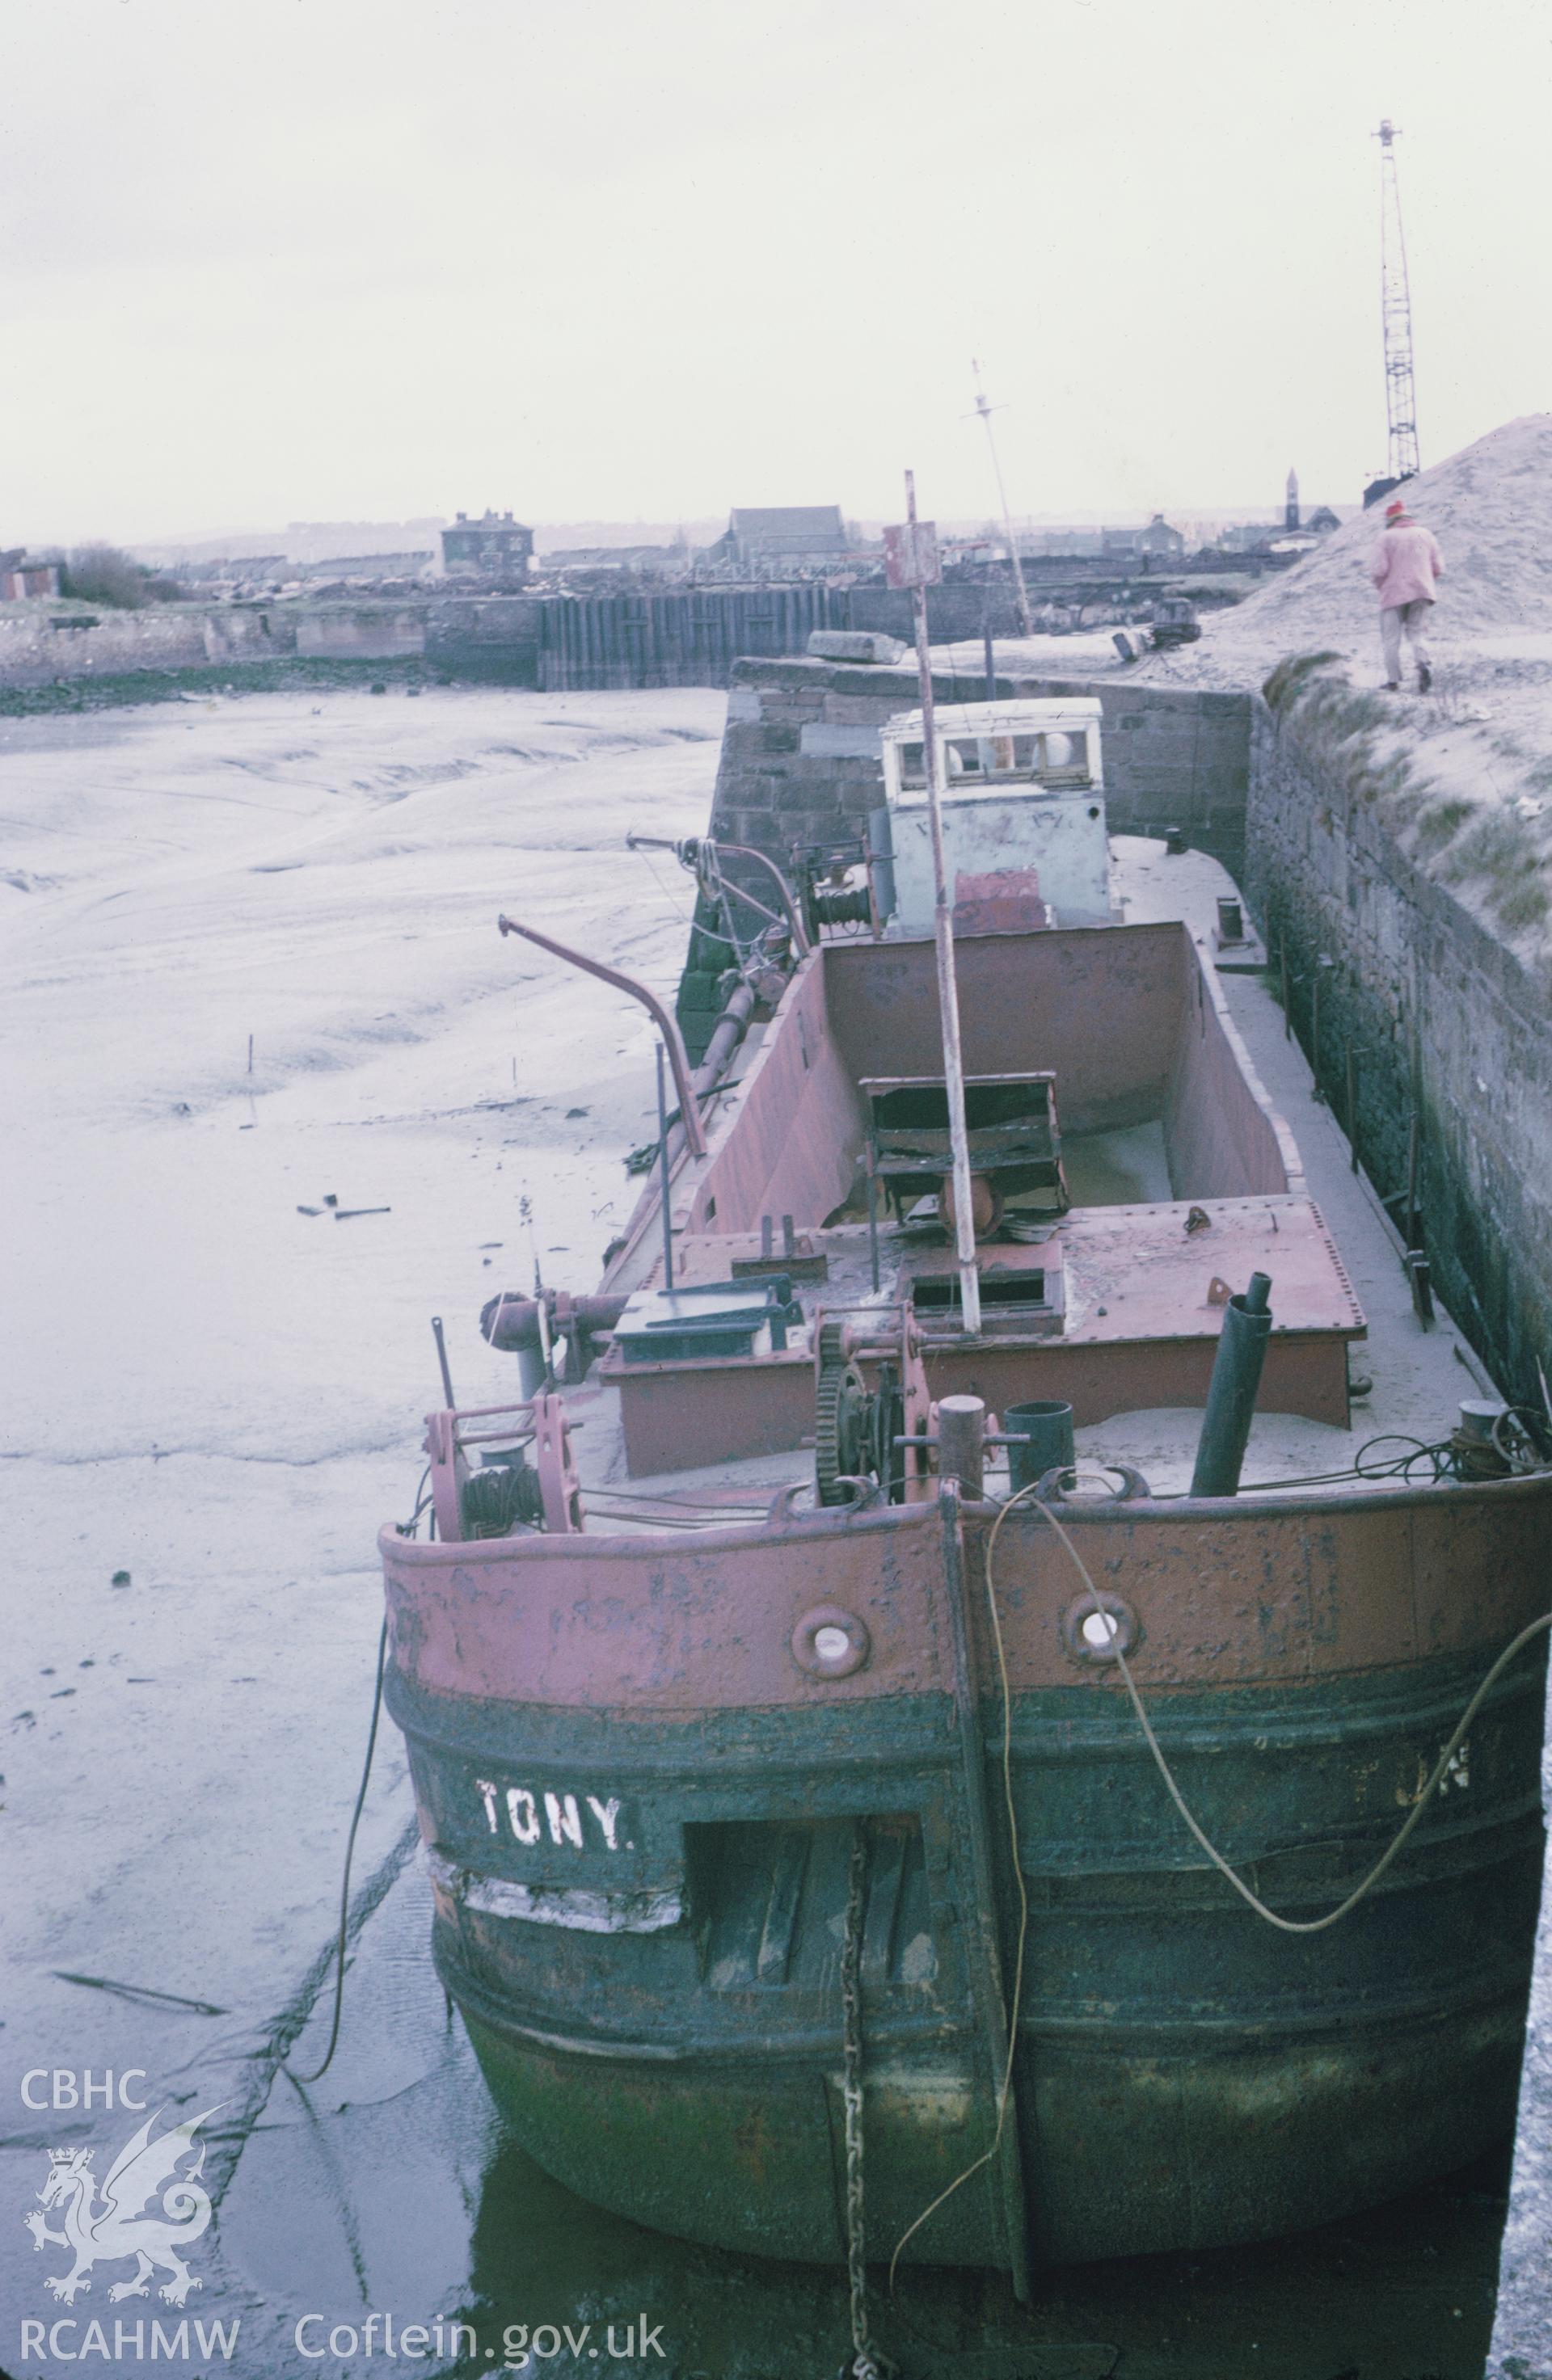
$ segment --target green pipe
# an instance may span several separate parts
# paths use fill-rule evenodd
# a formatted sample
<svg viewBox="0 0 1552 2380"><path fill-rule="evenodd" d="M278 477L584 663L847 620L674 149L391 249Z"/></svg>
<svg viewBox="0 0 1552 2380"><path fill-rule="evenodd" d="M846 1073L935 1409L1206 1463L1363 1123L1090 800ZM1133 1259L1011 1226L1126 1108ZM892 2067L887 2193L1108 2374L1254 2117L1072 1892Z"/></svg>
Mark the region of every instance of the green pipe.
<svg viewBox="0 0 1552 2380"><path fill-rule="evenodd" d="M1210 1383L1191 1489L1191 1496L1231 1496L1237 1493L1273 1319L1267 1302L1271 1284L1267 1274L1253 1272L1247 1292L1231 1296L1225 1309L1223 1328Z"/></svg>

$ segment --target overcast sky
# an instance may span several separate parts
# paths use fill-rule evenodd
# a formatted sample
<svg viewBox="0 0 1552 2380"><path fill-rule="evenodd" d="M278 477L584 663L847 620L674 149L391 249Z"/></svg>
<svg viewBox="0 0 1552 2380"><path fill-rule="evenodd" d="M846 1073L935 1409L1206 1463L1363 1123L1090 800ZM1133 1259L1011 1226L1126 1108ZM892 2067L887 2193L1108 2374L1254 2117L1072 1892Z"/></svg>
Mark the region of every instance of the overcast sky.
<svg viewBox="0 0 1552 2380"><path fill-rule="evenodd" d="M902 465L915 465L924 513L978 516L994 500L969 363L984 358L1015 511L1137 515L1273 503L1293 462L1309 501L1351 502L1386 457L1378 298L1377 121L1396 120L1411 269L1424 464L1552 399L1546 141L1552 91L1552 8L1514 0L0 0L0 207L4 223L0 541L152 538L301 519L385 518L508 505L526 520L703 518L738 504L838 501L851 516L896 516Z"/></svg>

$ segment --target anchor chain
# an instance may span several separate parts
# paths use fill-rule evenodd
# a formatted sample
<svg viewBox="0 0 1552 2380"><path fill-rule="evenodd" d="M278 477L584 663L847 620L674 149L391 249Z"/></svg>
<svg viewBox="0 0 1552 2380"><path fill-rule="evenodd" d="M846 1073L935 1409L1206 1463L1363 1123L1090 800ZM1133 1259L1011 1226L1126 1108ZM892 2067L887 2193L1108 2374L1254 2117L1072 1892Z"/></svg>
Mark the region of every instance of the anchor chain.
<svg viewBox="0 0 1552 2380"><path fill-rule="evenodd" d="M843 2014L843 2099L845 2136L847 2258L853 2357L843 2368L839 2380L884 2380L894 2368L873 2344L869 2330L866 2289L861 1965L865 1906L867 1857L864 1827L858 1821L853 1833L849 1869L849 1886L840 1973Z"/></svg>

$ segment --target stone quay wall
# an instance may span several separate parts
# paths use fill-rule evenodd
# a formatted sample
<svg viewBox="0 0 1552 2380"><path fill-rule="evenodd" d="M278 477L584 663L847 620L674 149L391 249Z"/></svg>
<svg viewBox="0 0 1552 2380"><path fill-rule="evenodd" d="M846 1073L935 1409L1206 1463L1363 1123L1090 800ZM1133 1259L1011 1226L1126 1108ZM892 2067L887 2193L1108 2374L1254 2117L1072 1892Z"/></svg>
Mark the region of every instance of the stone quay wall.
<svg viewBox="0 0 1552 2380"><path fill-rule="evenodd" d="M0 605L0 686L31 687L61 680L200 665L207 662L203 613L193 607L172 606L140 612L70 613L42 601Z"/></svg>
<svg viewBox="0 0 1552 2380"><path fill-rule="evenodd" d="M1417 1118L1419 1241L1439 1292L1495 1376L1516 1400L1542 1408L1537 1361L1552 1378L1552 1026L1548 990L1442 885L1411 862L1373 805L1355 795L1300 737L1297 717L1279 722L1258 697L1253 710L1244 888L1277 970L1286 949L1293 1026L1338 1117L1346 1121L1348 1054L1353 1055L1360 1160L1383 1196L1405 1194L1411 1118Z"/></svg>
<svg viewBox="0 0 1552 2380"><path fill-rule="evenodd" d="M337 602L312 604L259 602L204 607L177 604L127 611L54 607L40 603L0 606L0 687L26 688L85 680L260 662L322 659L369 662L421 656L428 651L427 607L422 603Z"/></svg>

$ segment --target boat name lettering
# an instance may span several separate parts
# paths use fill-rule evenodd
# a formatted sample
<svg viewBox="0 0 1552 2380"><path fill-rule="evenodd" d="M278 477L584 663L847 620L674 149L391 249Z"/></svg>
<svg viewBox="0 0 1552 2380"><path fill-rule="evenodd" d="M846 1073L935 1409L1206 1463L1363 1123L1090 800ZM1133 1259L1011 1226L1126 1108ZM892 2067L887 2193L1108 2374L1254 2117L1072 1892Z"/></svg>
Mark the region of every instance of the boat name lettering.
<svg viewBox="0 0 1552 2380"><path fill-rule="evenodd" d="M619 1830L622 1803L617 1798L600 1799L597 1795L500 1786L493 1780L478 1777L474 1781L482 1800L489 1833L499 1836L507 1831L519 1845L533 1846L544 1840L557 1847L566 1844L580 1852L589 1847L594 1828L604 1850L613 1852L635 1847L621 1838Z"/></svg>

